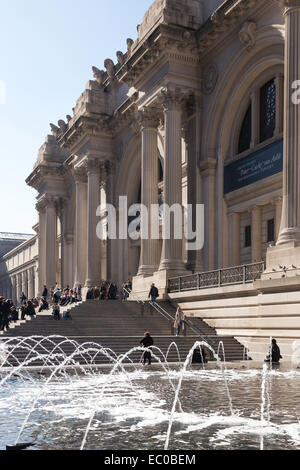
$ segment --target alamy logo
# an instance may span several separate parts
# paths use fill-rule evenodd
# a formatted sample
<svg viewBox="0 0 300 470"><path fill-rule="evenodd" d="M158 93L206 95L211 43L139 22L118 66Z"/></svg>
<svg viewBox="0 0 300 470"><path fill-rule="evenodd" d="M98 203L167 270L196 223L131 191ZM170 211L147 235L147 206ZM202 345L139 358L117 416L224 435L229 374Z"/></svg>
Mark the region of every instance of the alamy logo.
<svg viewBox="0 0 300 470"><path fill-rule="evenodd" d="M157 240L161 238L164 240L169 240L173 239L178 240L186 239L186 251L192 251L201 250L204 245L204 204L182 206L178 203L171 206L166 205L152 204L150 209L141 204L134 204L128 207L128 201L127 196L120 196L118 210L112 204L100 205L97 210L96 215L102 219L97 225L97 235L100 240L115 239L125 240L129 238L133 240Z"/></svg>
<svg viewBox="0 0 300 470"><path fill-rule="evenodd" d="M6 104L6 83L4 81L0 80L0 105L2 105Z"/></svg>
<svg viewBox="0 0 300 470"><path fill-rule="evenodd" d="M292 82L292 89L297 91L294 91L292 94L291 100L292 98L292 103L295 105L299 105L300 103L300 80L295 80L297 81Z"/></svg>

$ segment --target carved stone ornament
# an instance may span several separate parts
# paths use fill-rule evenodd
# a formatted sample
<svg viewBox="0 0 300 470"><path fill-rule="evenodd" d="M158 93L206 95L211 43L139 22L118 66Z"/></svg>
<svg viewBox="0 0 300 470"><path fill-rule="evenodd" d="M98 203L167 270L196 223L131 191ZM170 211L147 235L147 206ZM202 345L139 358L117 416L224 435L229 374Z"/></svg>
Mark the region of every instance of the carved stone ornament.
<svg viewBox="0 0 300 470"><path fill-rule="evenodd" d="M99 70L97 67L93 66L92 68L93 74L94 77L97 82L100 86L102 86L105 76L105 72L103 70Z"/></svg>
<svg viewBox="0 0 300 470"><path fill-rule="evenodd" d="M256 23L252 22L246 22L242 27L239 33L239 38L242 43L245 47L248 52L255 46L256 42Z"/></svg>
<svg viewBox="0 0 300 470"><path fill-rule="evenodd" d="M118 62L118 63L121 67L124 63L125 61L125 56L121 51L117 51L116 54Z"/></svg>
<svg viewBox="0 0 300 470"><path fill-rule="evenodd" d="M203 75L202 90L205 95L210 95L214 90L216 86L218 79L218 71L216 65L212 64L209 64L204 70Z"/></svg>
<svg viewBox="0 0 300 470"><path fill-rule="evenodd" d="M115 77L115 67L114 62L110 59L106 59L104 63L104 65L107 71L107 73L110 79L114 79Z"/></svg>

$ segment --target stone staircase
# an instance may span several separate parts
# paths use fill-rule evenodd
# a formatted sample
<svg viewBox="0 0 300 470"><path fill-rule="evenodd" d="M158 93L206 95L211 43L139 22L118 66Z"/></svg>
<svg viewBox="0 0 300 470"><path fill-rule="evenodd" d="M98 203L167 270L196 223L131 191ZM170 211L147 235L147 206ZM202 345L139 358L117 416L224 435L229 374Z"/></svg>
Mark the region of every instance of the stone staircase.
<svg viewBox="0 0 300 470"><path fill-rule="evenodd" d="M189 351L196 341L205 340L217 351L219 342L223 341L227 361L243 360L244 349L238 342L231 337L218 337L215 330L199 319L189 319L184 336L175 337L173 325L176 307L168 302L160 302L159 305L172 317L169 319L159 313L148 303L143 305L135 302L109 301L97 301L93 300L84 302L72 308L70 312L72 318L68 320L54 321L50 314L38 314L36 318L8 331L1 337L1 341L9 340L11 344L17 344L17 337L27 338L27 343L34 347L34 340L31 344L29 337L34 336L58 336L51 339L55 344L48 343L48 348L52 349L66 337L70 341L65 341L62 348L65 353L72 354L75 349L72 339L80 344L91 342L113 350L117 356L125 353L135 346L139 346L140 341L145 331L149 331L154 339L154 344L162 350L165 355L169 346L173 341L178 345L180 359L176 347L172 347L168 356L168 362L178 362L185 359ZM35 355L34 351L30 356L30 350L18 348L14 351L14 358L9 363L15 365ZM103 364L110 362L105 356L98 355L94 363ZM74 359L83 365L90 358L86 355L83 357L79 356ZM140 361L142 353L138 352L130 358L136 362ZM34 366L42 365L42 361L38 359L29 365ZM39 346L36 351L45 354L43 347ZM164 356L158 354L162 361ZM223 360L223 355L221 351L220 356ZM213 359L212 355L209 359Z"/></svg>

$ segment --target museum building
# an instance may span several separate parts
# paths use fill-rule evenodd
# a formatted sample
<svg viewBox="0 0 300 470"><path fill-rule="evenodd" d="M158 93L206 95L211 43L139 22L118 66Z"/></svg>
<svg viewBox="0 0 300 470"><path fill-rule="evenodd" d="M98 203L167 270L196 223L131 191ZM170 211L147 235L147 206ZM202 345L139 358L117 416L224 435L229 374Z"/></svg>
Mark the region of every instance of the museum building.
<svg viewBox="0 0 300 470"><path fill-rule="evenodd" d="M300 236L299 171L300 107L292 102L292 83L300 79L300 0L155 0L137 28L137 40L127 39L126 50L116 52L116 60L105 59L104 70L93 66L93 74L70 114L51 126L51 133L40 148L34 169L25 182L37 191L37 209L39 220L33 240L37 255L32 270L34 295L40 293L43 285L96 287L102 279L114 280L119 286L128 278L133 278L133 296L147 299L150 284L154 282L159 288L161 296L179 302L187 314L201 317L223 335L233 335L250 347L264 347L270 336L279 337L290 355L292 342L300 337L299 246ZM96 212L99 206L114 205L117 217L121 217L120 196L128 196L128 206L139 202L150 208L152 204L204 205L204 248L187 252L185 239L159 237L136 240L120 236L115 240L98 238L99 224L104 230L107 224L106 212ZM12 295L16 300L22 290L28 293L29 277L17 283L10 268L8 255L0 260L0 284L10 282Z"/></svg>

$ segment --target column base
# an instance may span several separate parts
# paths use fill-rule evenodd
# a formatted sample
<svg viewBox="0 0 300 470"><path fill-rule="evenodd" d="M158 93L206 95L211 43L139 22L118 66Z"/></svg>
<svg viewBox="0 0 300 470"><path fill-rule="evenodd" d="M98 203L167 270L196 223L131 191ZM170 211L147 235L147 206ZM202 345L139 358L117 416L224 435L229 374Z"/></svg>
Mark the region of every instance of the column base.
<svg viewBox="0 0 300 470"><path fill-rule="evenodd" d="M271 279L277 279L287 277L294 277L300 275L300 243L291 242L267 248L266 263L266 269L262 276L262 280Z"/></svg>
<svg viewBox="0 0 300 470"><path fill-rule="evenodd" d="M158 268L158 266L150 266L144 265L146 266L140 266L139 269L137 276L150 276L154 274L154 272L156 272Z"/></svg>
<svg viewBox="0 0 300 470"><path fill-rule="evenodd" d="M300 243L300 228L285 228L280 234L277 242L277 246L281 246L290 243Z"/></svg>
<svg viewBox="0 0 300 470"><path fill-rule="evenodd" d="M87 288L93 288L98 287L100 286L100 282L99 279L88 279L85 283L84 287Z"/></svg>
<svg viewBox="0 0 300 470"><path fill-rule="evenodd" d="M182 273L186 271L183 261L179 260L165 259L166 260L162 260L159 267L159 271L178 272L178 277L179 275L183 275Z"/></svg>

